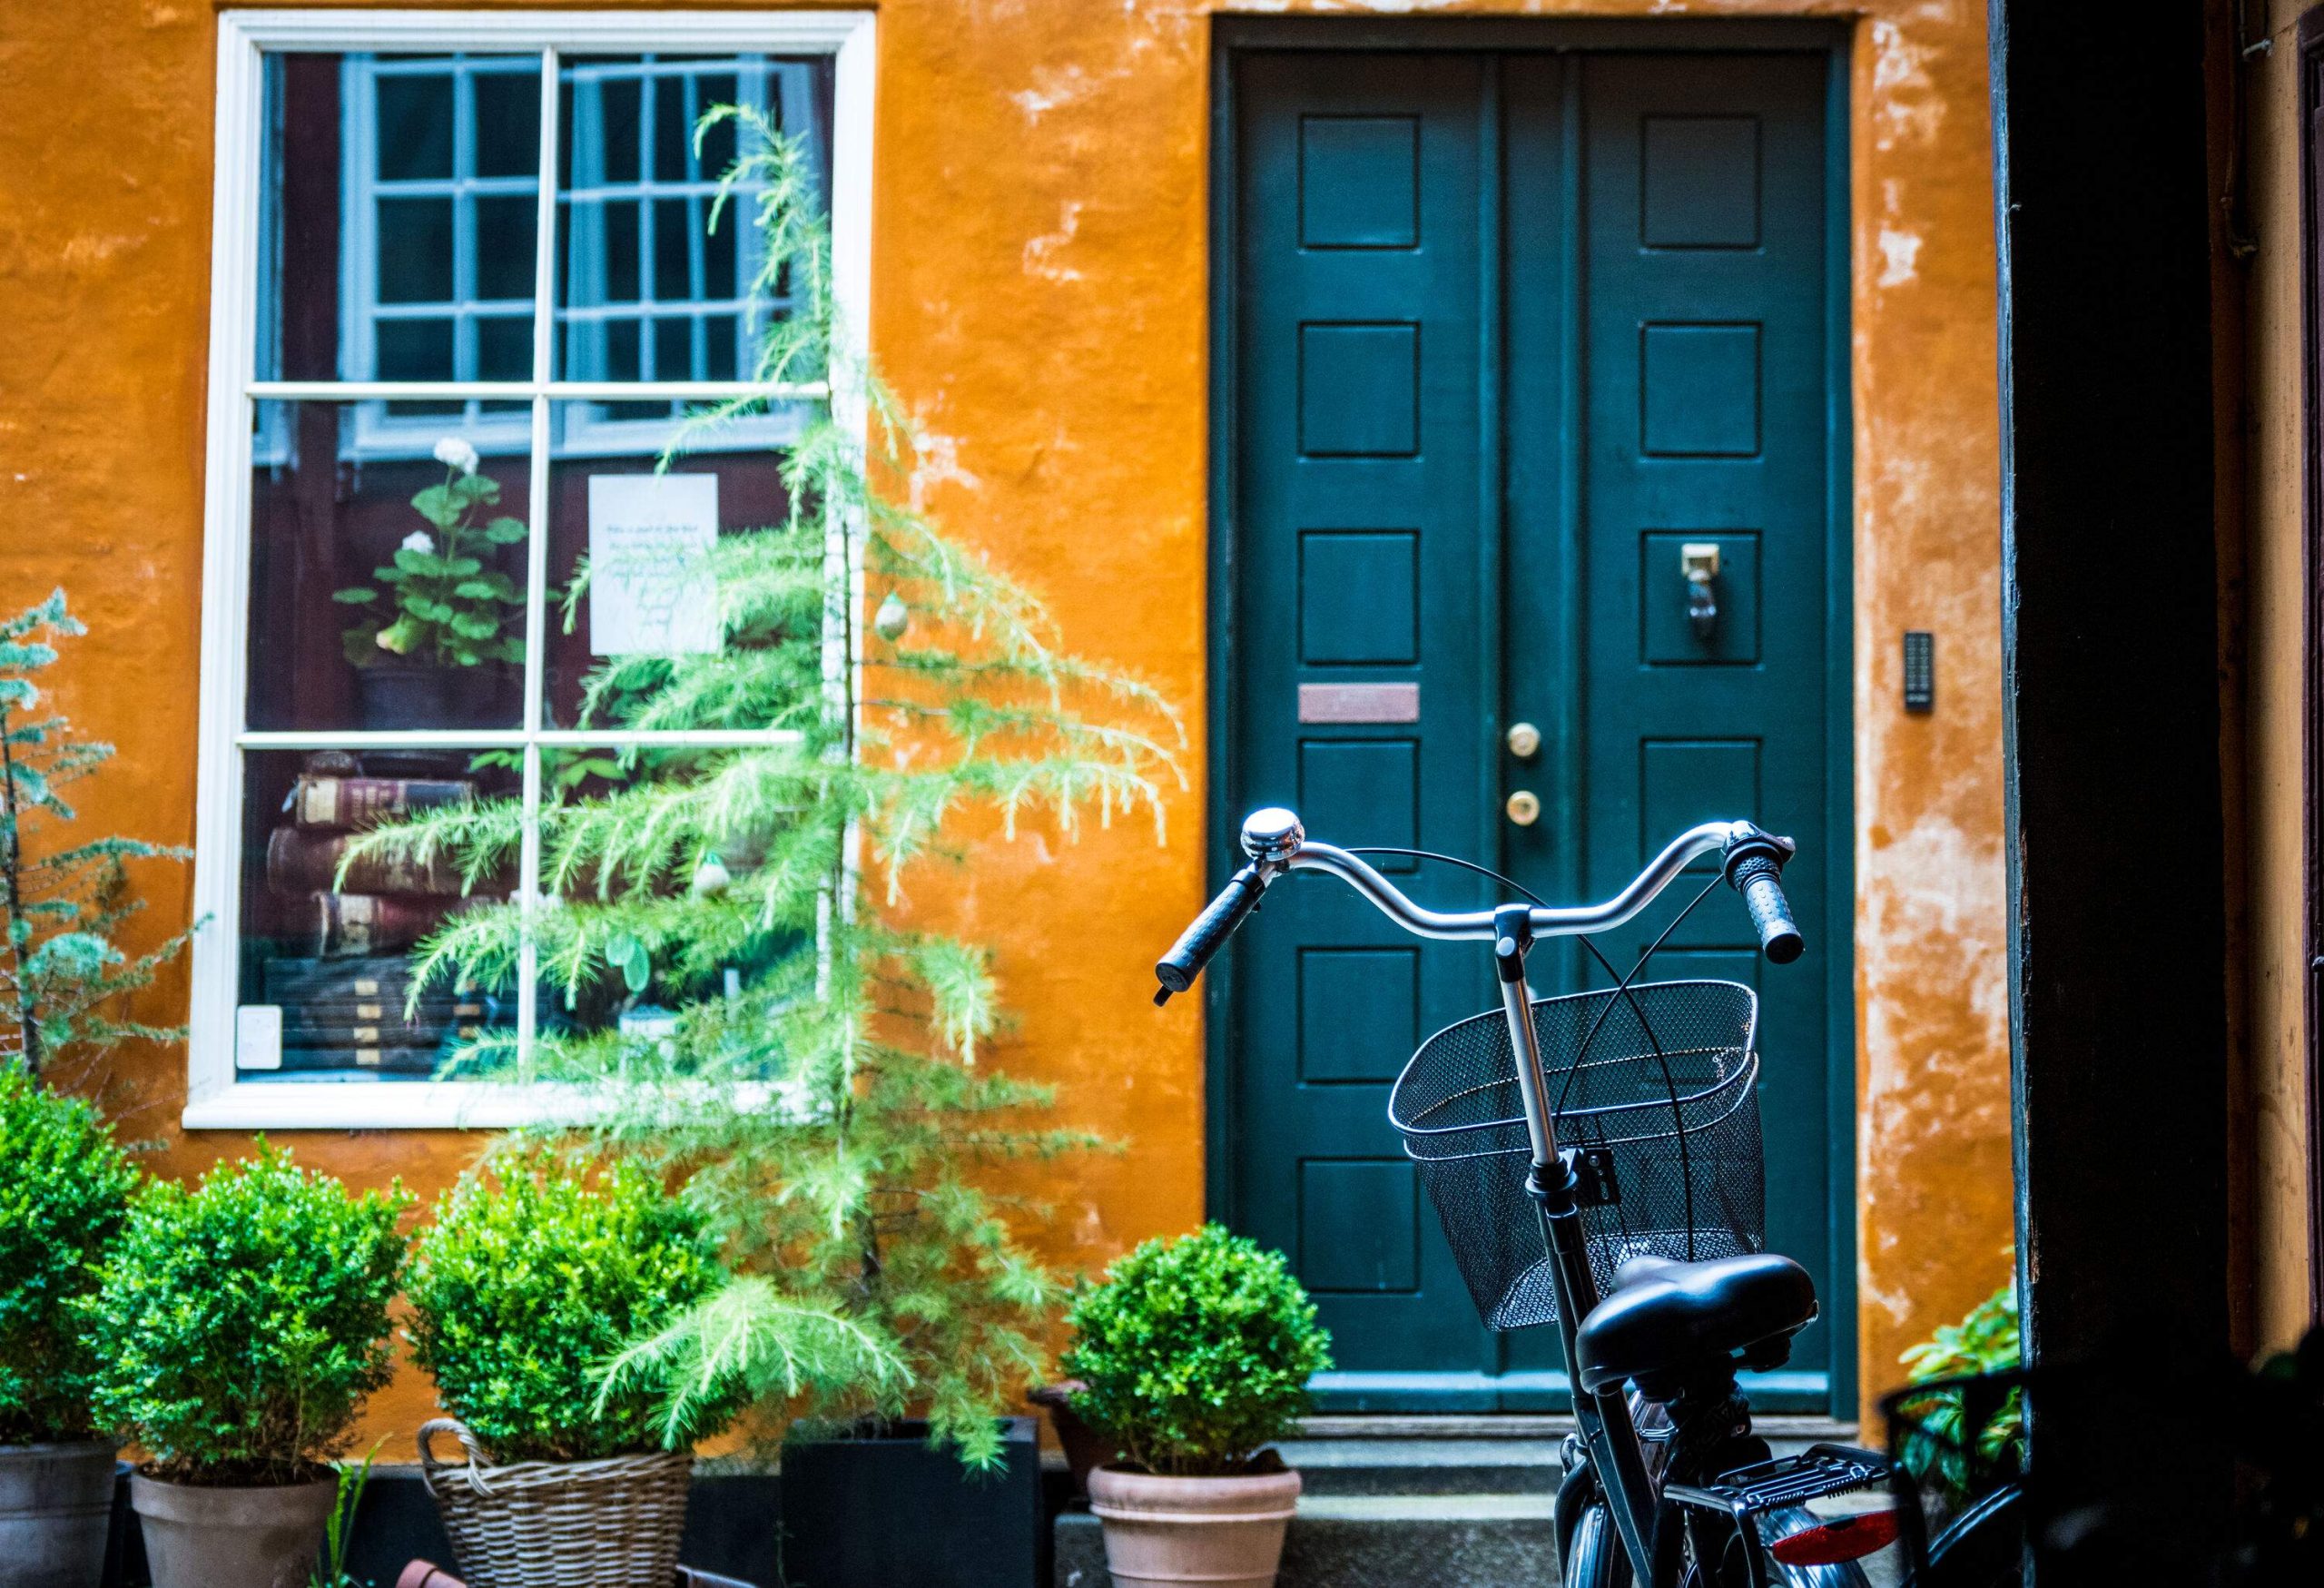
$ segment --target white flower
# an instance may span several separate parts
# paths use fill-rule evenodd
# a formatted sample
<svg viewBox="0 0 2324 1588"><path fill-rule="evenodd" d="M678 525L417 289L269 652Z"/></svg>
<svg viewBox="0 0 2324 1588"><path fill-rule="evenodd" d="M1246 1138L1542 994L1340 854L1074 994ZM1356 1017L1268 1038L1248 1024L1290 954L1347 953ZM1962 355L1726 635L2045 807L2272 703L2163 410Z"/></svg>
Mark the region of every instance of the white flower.
<svg viewBox="0 0 2324 1588"><path fill-rule="evenodd" d="M431 537L425 530L415 530L406 537L401 543L402 548L424 555L434 555L437 547Z"/></svg>
<svg viewBox="0 0 2324 1588"><path fill-rule="evenodd" d="M471 444L458 437L447 437L438 441L432 452L436 459L465 475L475 475L480 461L478 453Z"/></svg>

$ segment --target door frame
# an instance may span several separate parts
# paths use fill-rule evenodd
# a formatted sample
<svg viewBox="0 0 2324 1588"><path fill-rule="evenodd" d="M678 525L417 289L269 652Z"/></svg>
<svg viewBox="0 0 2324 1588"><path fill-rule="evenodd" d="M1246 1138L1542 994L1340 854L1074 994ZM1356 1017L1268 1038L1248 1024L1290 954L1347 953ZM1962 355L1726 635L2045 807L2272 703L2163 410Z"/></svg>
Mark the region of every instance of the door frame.
<svg viewBox="0 0 2324 1588"><path fill-rule="evenodd" d="M1218 795L1236 781L1230 678L1236 675L1237 338L1236 194L1236 61L1249 51L1472 52L1561 54L1579 51L1819 53L1825 56L1827 428L1826 808L1831 827L1847 838L1828 859L1825 920L1850 925L1827 955L1827 1096L1848 1104L1833 1110L1827 1131L1828 1183L1847 1192L1827 1210L1827 1315L1847 1321L1830 1332L1829 1415L1852 1419L1857 1405L1857 1070L1854 938L1854 669L1852 304L1849 167L1851 25L1811 19L1427 19L1216 17L1212 24L1209 190L1208 569L1206 705L1207 714L1204 836L1207 891L1216 893L1236 865L1237 813ZM1226 1040L1235 975L1232 956L1222 956L1204 977L1206 1217L1228 1222L1237 1204L1234 1062ZM1500 701L1486 701L1488 739L1498 737Z"/></svg>

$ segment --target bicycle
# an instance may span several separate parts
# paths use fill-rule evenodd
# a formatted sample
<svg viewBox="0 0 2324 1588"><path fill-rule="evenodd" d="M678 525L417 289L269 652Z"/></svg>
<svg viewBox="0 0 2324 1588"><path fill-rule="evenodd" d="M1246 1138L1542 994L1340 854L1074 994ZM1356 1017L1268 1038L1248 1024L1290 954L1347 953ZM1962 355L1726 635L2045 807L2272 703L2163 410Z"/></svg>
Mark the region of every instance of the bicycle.
<svg viewBox="0 0 2324 1588"><path fill-rule="evenodd" d="M1416 937L1492 943L1501 1008L1440 1030L1419 1047L1391 1090L1389 1115L1432 1198L1480 1318L1493 1330L1556 1324L1571 1371L1577 1435L1568 1437L1553 1524L1565 1588L1855 1588L1900 1531L1886 1456L1831 1443L1778 1460L1754 1430L1737 1373L1778 1367L1818 1307L1807 1270L1764 1248L1764 1173L1757 1112L1756 992L1732 981L1635 982L1654 947L1612 988L1536 1000L1527 979L1526 956L1543 939L1604 932L1635 919L1698 858L1716 853L1722 879L1741 893L1764 955L1777 965L1797 961L1805 945L1780 883L1796 845L1746 822L1707 822L1674 839L1627 887L1601 904L1554 908L1536 899L1462 912L1423 909L1360 857L1364 852L1419 855L1464 867L1525 894L1516 883L1472 862L1421 851L1350 851L1309 841L1295 813L1271 807L1249 815L1240 834L1246 863L1156 965L1157 1005L1187 990L1275 883L1297 871L1336 876Z"/></svg>

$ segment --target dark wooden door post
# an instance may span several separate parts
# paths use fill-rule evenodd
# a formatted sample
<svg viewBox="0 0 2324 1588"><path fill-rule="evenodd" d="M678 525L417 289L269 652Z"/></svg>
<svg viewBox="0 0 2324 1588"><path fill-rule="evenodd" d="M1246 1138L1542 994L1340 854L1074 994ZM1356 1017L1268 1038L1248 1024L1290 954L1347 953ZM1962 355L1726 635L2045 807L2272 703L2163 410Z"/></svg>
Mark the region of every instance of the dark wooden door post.
<svg viewBox="0 0 2324 1588"><path fill-rule="evenodd" d="M2120 1494L2170 1474L2179 1515L2223 1494L2176 1459L2164 1374L2220 1360L2228 1350L2226 982L2203 64L2201 5L2179 0L2104 15L2048 0L1991 0L2000 319L2010 987L2020 1277L2030 1356L2038 1363L2112 1360L2130 1367L2116 1392L2033 1429L2036 1468ZM2153 1551L2193 1547L2199 1527L2161 1527L2149 1540Z"/></svg>

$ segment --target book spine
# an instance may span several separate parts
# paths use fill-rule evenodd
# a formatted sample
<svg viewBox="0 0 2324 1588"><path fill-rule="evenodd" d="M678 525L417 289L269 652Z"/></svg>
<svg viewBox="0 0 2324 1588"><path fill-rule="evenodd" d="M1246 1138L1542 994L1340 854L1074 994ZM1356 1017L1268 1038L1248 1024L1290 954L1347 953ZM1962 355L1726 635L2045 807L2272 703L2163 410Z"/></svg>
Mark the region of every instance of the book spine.
<svg viewBox="0 0 2324 1588"><path fill-rule="evenodd" d="M360 856L349 864L343 882L339 873L351 840L345 834L310 833L288 825L276 829L269 839L266 864L267 884L276 892L289 894L326 893L341 889L350 893L416 894L448 899L458 898L464 893L459 870L448 856L423 863L406 855L371 854Z"/></svg>
<svg viewBox="0 0 2324 1588"><path fill-rule="evenodd" d="M463 780L405 779L309 774L300 778L290 801L293 824L303 831L353 832L419 812L466 804L475 798L476 784Z"/></svg>
<svg viewBox="0 0 2324 1588"><path fill-rule="evenodd" d="M451 912L454 902L429 898L381 897L365 893L315 893L310 898L315 910L314 952L322 957L369 956L412 946Z"/></svg>

